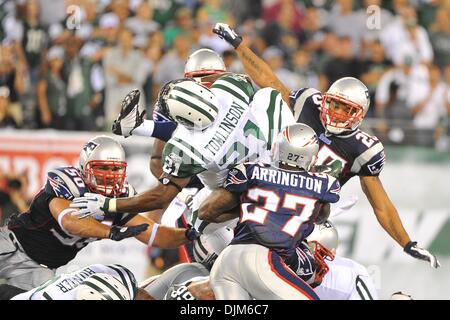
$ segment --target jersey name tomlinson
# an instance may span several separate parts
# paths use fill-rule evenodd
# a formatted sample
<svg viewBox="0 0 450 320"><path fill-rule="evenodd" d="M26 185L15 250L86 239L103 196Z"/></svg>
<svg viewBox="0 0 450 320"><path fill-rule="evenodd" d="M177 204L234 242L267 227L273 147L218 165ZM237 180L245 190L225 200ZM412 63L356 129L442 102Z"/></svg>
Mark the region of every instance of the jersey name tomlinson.
<svg viewBox="0 0 450 320"><path fill-rule="evenodd" d="M224 118L218 127L214 135L205 147L207 149L213 153L217 152L225 142L229 136L234 130L246 108L243 107L233 102Z"/></svg>
<svg viewBox="0 0 450 320"><path fill-rule="evenodd" d="M305 188L313 191L317 193L320 193L322 189L322 181L318 179L311 177L306 177L296 173L266 168L262 168L255 165L252 175L251 179L263 180L271 183L280 184L287 186L295 187L300 188Z"/></svg>

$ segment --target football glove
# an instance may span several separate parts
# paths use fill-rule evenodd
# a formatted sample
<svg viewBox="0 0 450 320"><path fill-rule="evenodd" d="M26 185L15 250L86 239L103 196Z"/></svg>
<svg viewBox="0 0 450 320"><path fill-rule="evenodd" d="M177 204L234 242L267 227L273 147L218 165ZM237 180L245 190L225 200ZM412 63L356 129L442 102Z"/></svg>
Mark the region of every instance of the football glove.
<svg viewBox="0 0 450 320"><path fill-rule="evenodd" d="M422 248L418 247L416 241L411 241L404 247L404 251L408 254L417 259L418 259L430 262L431 267L436 268L440 267L440 263L436 257L427 250Z"/></svg>
<svg viewBox="0 0 450 320"><path fill-rule="evenodd" d="M216 23L216 24L213 29L213 32L217 34L221 39L223 39L230 44L236 49L241 43L242 41L242 37L237 34L228 24L222 23Z"/></svg>
<svg viewBox="0 0 450 320"><path fill-rule="evenodd" d="M74 199L70 205L70 207L80 209L76 212L71 215L81 219L91 216L100 221L104 219L105 214L110 213L109 208L109 203L111 199L99 194L89 193L85 193L83 197L79 197Z"/></svg>
<svg viewBox="0 0 450 320"><path fill-rule="evenodd" d="M188 240L193 241L199 239L201 235L201 233L199 232L194 228L190 225L188 225L188 227L186 231L185 232L185 236Z"/></svg>
<svg viewBox="0 0 450 320"><path fill-rule="evenodd" d="M149 224L141 224L139 225L126 227L120 226L112 226L110 230L109 239L116 241L119 241L125 239L125 238L134 237L148 229Z"/></svg>
<svg viewBox="0 0 450 320"><path fill-rule="evenodd" d="M139 112L139 105L140 93L138 89L134 89L126 95L122 102L121 106L121 110L119 115L117 119L113 121L112 128L112 132L117 135L128 137L132 135L133 130L140 126L143 122L146 111Z"/></svg>

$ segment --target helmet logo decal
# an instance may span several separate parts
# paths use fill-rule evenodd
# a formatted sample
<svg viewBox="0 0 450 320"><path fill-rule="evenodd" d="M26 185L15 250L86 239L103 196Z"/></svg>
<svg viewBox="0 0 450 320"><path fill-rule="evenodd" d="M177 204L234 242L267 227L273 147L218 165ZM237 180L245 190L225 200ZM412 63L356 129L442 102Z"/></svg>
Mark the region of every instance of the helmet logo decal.
<svg viewBox="0 0 450 320"><path fill-rule="evenodd" d="M92 141L87 142L83 148L83 149L86 153L89 156L99 145L100 144Z"/></svg>

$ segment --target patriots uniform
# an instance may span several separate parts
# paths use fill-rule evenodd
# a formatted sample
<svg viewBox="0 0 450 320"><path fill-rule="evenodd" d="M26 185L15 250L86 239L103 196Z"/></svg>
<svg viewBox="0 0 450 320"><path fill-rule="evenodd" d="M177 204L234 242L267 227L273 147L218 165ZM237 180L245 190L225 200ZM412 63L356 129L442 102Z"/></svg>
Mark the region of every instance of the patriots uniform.
<svg viewBox="0 0 450 320"><path fill-rule="evenodd" d="M229 172L226 182L224 186L226 190L238 194L241 198L240 219L235 231L235 237L230 244L259 244L273 250L283 258L293 257L295 248L300 241L310 233L315 219L324 203L333 203L339 200L340 185L336 179L326 174L314 174L303 171L293 171L283 170L266 164L256 163L247 163L237 166Z"/></svg>
<svg viewBox="0 0 450 320"><path fill-rule="evenodd" d="M294 116L297 122L306 124L313 128L319 138L320 149L316 163L320 171L325 172L336 177L343 186L352 176L378 176L383 169L386 159L384 148L382 144L377 137L369 135L359 129L347 135L328 135L320 119L320 108L322 100L322 95L318 90L311 88L304 88L290 93L290 103L291 107L294 111Z"/></svg>
<svg viewBox="0 0 450 320"><path fill-rule="evenodd" d="M78 169L73 166L57 168L48 172L46 182L44 186L34 198L27 212L15 214L11 216L8 227L14 234L24 249L25 253L35 261L50 268L57 268L66 264L75 257L78 252L90 242L98 240L94 238L83 238L66 233L60 226L51 213L49 207L50 200L56 197L69 200L82 196L84 193L89 192ZM137 214L125 214L123 215L107 215L102 223L109 225L124 225ZM133 187L126 182L121 197L133 196L135 192Z"/></svg>

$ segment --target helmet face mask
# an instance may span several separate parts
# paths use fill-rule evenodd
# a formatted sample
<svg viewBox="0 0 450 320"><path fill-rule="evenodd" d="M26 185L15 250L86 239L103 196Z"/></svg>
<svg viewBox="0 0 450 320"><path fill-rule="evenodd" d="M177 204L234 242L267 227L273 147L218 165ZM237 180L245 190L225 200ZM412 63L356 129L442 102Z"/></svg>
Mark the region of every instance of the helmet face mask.
<svg viewBox="0 0 450 320"><path fill-rule="evenodd" d="M316 224L312 232L306 239L312 253L313 253L314 259L317 265L315 283L320 283L325 275L330 270L326 262L334 260L338 244L338 233L336 229L332 223L328 220L321 224Z"/></svg>
<svg viewBox="0 0 450 320"><path fill-rule="evenodd" d="M123 161L105 160L107 161L97 160L92 160L87 163L84 170L85 181L91 192L98 193L107 196L117 196L121 194L125 180L127 163Z"/></svg>
<svg viewBox="0 0 450 320"><path fill-rule="evenodd" d="M353 131L359 126L363 119L363 107L344 98L330 94L324 93L321 108L321 121L325 124L328 131L332 133L338 134L342 132L350 130Z"/></svg>
<svg viewBox="0 0 450 320"><path fill-rule="evenodd" d="M307 241L313 253L315 264L316 262L316 272L314 280L314 284L320 284L326 274L329 270L329 266L327 265L326 261L333 261L335 256L335 255L318 241Z"/></svg>
<svg viewBox="0 0 450 320"><path fill-rule="evenodd" d="M111 138L106 136L98 136L88 141L84 146L80 153L80 169L86 185L91 192L101 194L110 197L115 197L122 194L126 176L126 170L127 164L125 160L125 153L122 147L118 142Z"/></svg>
<svg viewBox="0 0 450 320"><path fill-rule="evenodd" d="M362 122L364 117L368 110L370 103L369 91L365 85L358 79L350 77L346 77L338 80L333 83L328 91L322 95L322 101L320 109L320 118L327 131L332 134L338 134L355 131L359 127Z"/></svg>

